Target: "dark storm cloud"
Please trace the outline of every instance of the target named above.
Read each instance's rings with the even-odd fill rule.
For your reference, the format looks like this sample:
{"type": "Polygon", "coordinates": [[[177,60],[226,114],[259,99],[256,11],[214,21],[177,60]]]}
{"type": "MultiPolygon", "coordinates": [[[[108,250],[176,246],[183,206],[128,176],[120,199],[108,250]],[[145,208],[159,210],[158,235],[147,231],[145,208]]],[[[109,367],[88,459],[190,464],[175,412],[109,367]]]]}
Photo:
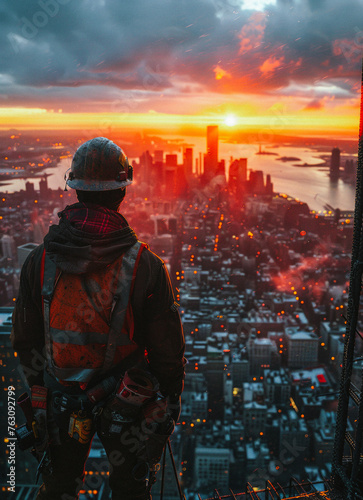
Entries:
{"type": "Polygon", "coordinates": [[[359,0],[348,0],[343,3],[339,0],[319,1],[313,0],[287,3],[280,0],[275,7],[269,7],[269,19],[266,26],[264,42],[268,45],[275,46],[280,44],[284,46],[283,50],[287,63],[302,60],[301,64],[297,66],[292,75],[298,81],[311,81],[315,78],[343,78],[359,72],[359,64],[363,46],[363,2],[359,0]],[[347,43],[351,45],[347,51],[347,43]]]}
{"type": "Polygon", "coordinates": [[[259,93],[279,91],[294,84],[314,85],[317,81],[334,82],[334,88],[342,88],[345,93],[352,93],[359,78],[360,55],[363,47],[363,0],[305,0],[277,1],[276,5],[267,7],[263,13],[239,9],[237,0],[137,0],[130,2],[115,0],[53,0],[25,1],[15,0],[0,5],[0,40],[2,48],[0,59],[0,75],[1,105],[27,104],[47,106],[55,98],[59,103],[59,107],[74,109],[74,105],[90,102],[104,104],[126,92],[134,91],[134,99],[147,98],[156,92],[176,93],[190,90],[190,85],[198,85],[201,89],[227,93],[252,92],[259,93]]]}

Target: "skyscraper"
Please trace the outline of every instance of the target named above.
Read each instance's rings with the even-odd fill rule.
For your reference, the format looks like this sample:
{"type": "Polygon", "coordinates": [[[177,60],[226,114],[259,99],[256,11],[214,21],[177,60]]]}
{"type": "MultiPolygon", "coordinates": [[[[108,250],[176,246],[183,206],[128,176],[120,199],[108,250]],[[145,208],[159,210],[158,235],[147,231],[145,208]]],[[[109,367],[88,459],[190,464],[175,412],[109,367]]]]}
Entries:
{"type": "Polygon", "coordinates": [[[340,164],[340,149],[338,148],[333,148],[331,156],[330,175],[331,178],[335,178],[335,179],[339,178],[340,164]]]}
{"type": "Polygon", "coordinates": [[[205,160],[205,164],[204,173],[208,175],[210,179],[214,174],[217,169],[218,165],[218,126],[212,125],[207,127],[207,152],[205,160]]]}
{"type": "Polygon", "coordinates": [[[48,193],[48,189],[47,176],[44,177],[39,182],[40,200],[46,200],[47,198],[48,193]]]}
{"type": "Polygon", "coordinates": [[[247,158],[241,158],[233,161],[232,162],[229,167],[229,188],[230,192],[234,194],[241,193],[247,180],[247,158]]]}
{"type": "Polygon", "coordinates": [[[26,197],[29,199],[34,199],[35,193],[34,184],[28,181],[28,182],[25,183],[26,191],[26,197]]]}
{"type": "Polygon", "coordinates": [[[154,153],[154,162],[163,162],[163,158],[164,154],[163,150],[155,150],[154,153]]]}
{"type": "Polygon", "coordinates": [[[191,148],[185,148],[184,153],[184,171],[188,180],[191,176],[192,178],[193,170],[193,149],[191,148]]]}

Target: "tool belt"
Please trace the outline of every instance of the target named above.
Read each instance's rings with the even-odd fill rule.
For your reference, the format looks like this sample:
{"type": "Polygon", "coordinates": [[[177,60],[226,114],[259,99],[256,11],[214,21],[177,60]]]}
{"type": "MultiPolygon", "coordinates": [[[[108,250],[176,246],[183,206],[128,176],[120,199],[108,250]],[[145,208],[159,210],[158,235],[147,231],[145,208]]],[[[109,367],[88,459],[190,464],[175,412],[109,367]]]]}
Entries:
{"type": "Polygon", "coordinates": [[[93,434],[94,426],[92,412],[94,404],[88,400],[85,399],[83,394],[78,397],[59,392],[53,392],[51,399],[54,418],[59,428],[68,430],[69,436],[75,439],[82,444],[85,444],[89,442],[93,434]]]}
{"type": "Polygon", "coordinates": [[[158,384],[156,380],[149,372],[135,367],[127,371],[122,378],[118,381],[112,376],[104,380],[83,394],[74,394],[61,391],[58,385],[52,394],[52,407],[57,424],[61,428],[68,428],[68,434],[82,443],[87,442],[91,439],[95,425],[100,435],[109,437],[120,433],[124,424],[135,422],[139,422],[142,416],[142,409],[147,403],[156,399],[157,395],[158,384]]]}
{"type": "Polygon", "coordinates": [[[58,426],[63,429],[68,429],[69,436],[84,444],[90,441],[94,430],[94,418],[95,410],[102,405],[114,390],[117,382],[116,377],[110,376],[84,393],[80,394],[74,394],[61,391],[58,384],[52,386],[57,388],[53,390],[51,399],[54,418],[58,426]]]}
{"type": "Polygon", "coordinates": [[[145,481],[148,477],[150,486],[156,479],[156,472],[161,467],[159,463],[166,443],[173,431],[175,424],[168,410],[167,399],[158,397],[158,385],[156,380],[148,371],[132,368],[125,373],[121,380],[117,381],[112,377],[103,381],[95,387],[83,394],[69,394],[59,391],[54,391],[52,395],[52,407],[56,421],[61,428],[67,428],[69,436],[75,439],[82,444],[88,443],[96,430],[100,437],[116,438],[128,433],[137,437],[138,448],[135,452],[137,458],[137,462],[132,472],[134,478],[139,481],[145,481]]]}

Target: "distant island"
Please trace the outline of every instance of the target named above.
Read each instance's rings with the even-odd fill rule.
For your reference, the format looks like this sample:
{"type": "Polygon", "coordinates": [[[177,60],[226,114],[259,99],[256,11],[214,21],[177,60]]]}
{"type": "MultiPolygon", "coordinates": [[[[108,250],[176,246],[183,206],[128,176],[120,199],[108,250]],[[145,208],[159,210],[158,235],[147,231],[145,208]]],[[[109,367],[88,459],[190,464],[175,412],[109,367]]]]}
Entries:
{"type": "Polygon", "coordinates": [[[316,156],[313,158],[316,158],[320,160],[320,162],[318,163],[306,163],[306,162],[302,164],[293,164],[293,166],[298,167],[307,167],[305,168],[312,167],[318,167],[329,168],[330,158],[328,155],[319,155],[317,158],[316,156]]]}
{"type": "Polygon", "coordinates": [[[314,167],[325,167],[325,164],[323,163],[304,163],[301,165],[298,163],[294,163],[293,167],[307,167],[305,168],[314,167]]]}
{"type": "Polygon", "coordinates": [[[326,167],[326,165],[325,163],[321,163],[309,164],[305,162],[304,164],[293,164],[293,166],[298,167],[326,167]]]}
{"type": "Polygon", "coordinates": [[[285,162],[296,161],[301,161],[301,159],[296,157],[292,157],[284,156],[282,157],[276,158],[276,160],[285,162]]]}

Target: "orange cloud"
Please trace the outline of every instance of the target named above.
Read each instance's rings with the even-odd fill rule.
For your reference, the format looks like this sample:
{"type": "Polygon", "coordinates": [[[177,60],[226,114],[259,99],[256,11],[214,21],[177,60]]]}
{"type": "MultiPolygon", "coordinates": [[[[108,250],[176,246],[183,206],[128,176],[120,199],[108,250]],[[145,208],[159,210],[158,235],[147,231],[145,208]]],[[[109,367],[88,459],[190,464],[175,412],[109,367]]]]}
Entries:
{"type": "Polygon", "coordinates": [[[241,42],[240,41],[239,55],[243,54],[259,46],[263,40],[265,27],[266,27],[266,14],[261,12],[253,14],[249,19],[248,23],[244,25],[238,36],[240,38],[241,42]]]}
{"type": "Polygon", "coordinates": [[[263,62],[263,63],[259,68],[260,72],[264,75],[266,75],[274,72],[276,68],[280,67],[283,63],[284,62],[284,58],[282,57],[277,59],[273,55],[263,62]]]}
{"type": "Polygon", "coordinates": [[[231,74],[222,68],[218,65],[214,67],[213,70],[215,74],[215,78],[216,80],[220,80],[225,77],[227,78],[231,78],[231,74]]]}

